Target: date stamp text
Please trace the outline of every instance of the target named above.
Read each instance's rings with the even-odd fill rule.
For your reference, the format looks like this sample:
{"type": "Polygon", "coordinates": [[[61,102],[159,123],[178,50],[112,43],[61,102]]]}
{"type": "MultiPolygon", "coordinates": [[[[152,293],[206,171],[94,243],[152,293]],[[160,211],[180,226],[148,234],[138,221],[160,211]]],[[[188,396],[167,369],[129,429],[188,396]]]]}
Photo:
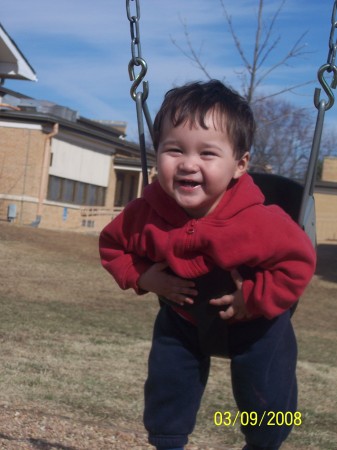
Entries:
{"type": "Polygon", "coordinates": [[[248,412],[244,411],[237,411],[235,414],[228,411],[216,411],[213,417],[215,426],[219,426],[232,427],[236,425],[247,426],[255,426],[259,427],[264,426],[298,426],[302,425],[302,414],[298,411],[294,412],[288,411],[287,412],[281,411],[266,411],[260,412],[252,411],[248,412]]]}

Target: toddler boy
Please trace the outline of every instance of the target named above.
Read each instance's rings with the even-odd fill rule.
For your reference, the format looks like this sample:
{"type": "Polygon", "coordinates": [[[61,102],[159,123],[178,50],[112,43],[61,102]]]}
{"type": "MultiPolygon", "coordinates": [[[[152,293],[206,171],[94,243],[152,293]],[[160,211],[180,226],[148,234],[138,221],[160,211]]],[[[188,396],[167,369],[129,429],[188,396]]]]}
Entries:
{"type": "MultiPolygon", "coordinates": [[[[296,341],[290,319],[292,306],[296,303],[313,275],[315,264],[315,253],[309,239],[300,227],[277,205],[264,206],[264,197],[247,172],[255,125],[251,109],[242,97],[218,81],[191,83],[168,92],[154,122],[154,147],[156,152],[158,179],[144,189],[143,197],[131,202],[102,232],[100,238],[100,252],[103,265],[113,276],[122,289],[133,288],[137,294],[152,292],[159,296],[161,304],[155,324],[145,387],[144,423],[149,435],[149,442],[158,449],[182,449],[194,427],[197,413],[207,380],[211,355],[221,355],[230,358],[233,393],[239,410],[256,413],[260,419],[269,412],[296,412],[297,404],[296,364],[297,354],[296,341]]],[[[241,427],[246,438],[246,450],[278,450],[290,432],[290,426],[267,426],[267,416],[260,426],[249,425],[241,427]]]]}

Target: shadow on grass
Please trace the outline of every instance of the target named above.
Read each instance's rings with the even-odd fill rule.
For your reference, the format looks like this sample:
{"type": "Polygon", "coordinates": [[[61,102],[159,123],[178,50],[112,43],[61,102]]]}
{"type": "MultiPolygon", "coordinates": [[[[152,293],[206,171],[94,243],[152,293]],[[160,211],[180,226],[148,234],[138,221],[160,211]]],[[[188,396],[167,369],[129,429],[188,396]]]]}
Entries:
{"type": "Polygon", "coordinates": [[[39,450],[50,450],[54,449],[63,450],[76,450],[76,448],[71,446],[66,446],[59,443],[51,442],[41,439],[30,438],[24,439],[25,438],[21,439],[16,438],[0,433],[0,439],[6,440],[8,441],[25,442],[29,443],[39,450]]]}
{"type": "Polygon", "coordinates": [[[332,282],[337,283],[337,244],[332,244],[325,243],[323,244],[319,244],[317,248],[317,261],[316,274],[324,280],[332,282]]]}

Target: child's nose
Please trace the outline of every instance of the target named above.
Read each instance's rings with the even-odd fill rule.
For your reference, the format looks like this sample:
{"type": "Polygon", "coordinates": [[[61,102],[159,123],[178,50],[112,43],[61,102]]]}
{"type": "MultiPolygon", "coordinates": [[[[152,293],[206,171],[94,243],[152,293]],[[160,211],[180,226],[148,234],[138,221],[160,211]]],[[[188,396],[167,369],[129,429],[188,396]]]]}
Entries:
{"type": "Polygon", "coordinates": [[[195,172],[199,170],[198,166],[198,162],[196,158],[192,156],[185,156],[179,165],[179,169],[182,171],[189,172],[195,172]]]}

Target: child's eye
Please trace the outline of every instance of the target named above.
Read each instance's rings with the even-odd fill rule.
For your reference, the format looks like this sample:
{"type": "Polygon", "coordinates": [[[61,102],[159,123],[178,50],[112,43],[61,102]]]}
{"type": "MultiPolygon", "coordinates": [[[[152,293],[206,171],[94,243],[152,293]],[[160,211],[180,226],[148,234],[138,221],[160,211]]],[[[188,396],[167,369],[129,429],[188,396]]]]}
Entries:
{"type": "Polygon", "coordinates": [[[181,152],[183,151],[178,148],[169,148],[165,150],[165,152],[173,155],[177,155],[183,153],[181,152]]]}
{"type": "Polygon", "coordinates": [[[202,151],[201,155],[204,157],[213,157],[217,156],[216,152],[211,150],[206,150],[202,151]]]}

